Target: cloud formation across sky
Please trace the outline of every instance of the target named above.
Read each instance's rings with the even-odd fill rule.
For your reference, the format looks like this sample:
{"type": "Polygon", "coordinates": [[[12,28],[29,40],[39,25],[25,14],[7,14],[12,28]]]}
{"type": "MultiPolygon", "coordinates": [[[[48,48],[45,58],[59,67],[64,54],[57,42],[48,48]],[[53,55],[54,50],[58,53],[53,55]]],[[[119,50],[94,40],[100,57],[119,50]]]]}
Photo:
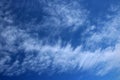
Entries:
{"type": "MultiPolygon", "coordinates": [[[[87,70],[93,72],[94,75],[102,76],[106,75],[111,72],[119,73],[120,71],[120,37],[119,38],[120,30],[120,22],[119,7],[113,7],[112,6],[111,11],[115,11],[116,14],[106,15],[104,15],[108,17],[107,20],[100,19],[95,22],[98,24],[92,24],[89,18],[90,11],[86,9],[81,5],[80,1],[62,1],[56,0],[58,1],[45,2],[44,0],[40,1],[38,0],[39,4],[44,4],[44,5],[41,10],[44,14],[41,13],[42,17],[40,21],[36,22],[38,18],[34,17],[31,22],[24,23],[19,20],[15,22],[17,15],[14,15],[16,14],[11,15],[13,10],[11,9],[7,11],[9,12],[4,13],[7,8],[8,10],[11,5],[7,5],[6,9],[4,6],[4,1],[0,2],[0,10],[1,8],[0,15],[0,22],[1,20],[0,27],[0,73],[7,76],[20,75],[28,71],[32,71],[41,74],[48,71],[58,73],[60,73],[74,70],[79,71],[85,71],[87,70]],[[75,33],[77,32],[78,31],[77,35],[83,35],[78,37],[76,36],[73,40],[75,41],[77,37],[78,38],[84,40],[84,42],[82,43],[78,41],[78,42],[73,42],[78,44],[79,45],[75,46],[70,42],[72,40],[66,40],[65,42],[63,38],[60,37],[64,36],[70,36],[75,33]],[[83,31],[80,29],[85,28],[83,31]],[[57,40],[56,37],[57,36],[59,37],[57,40]],[[50,41],[53,40],[54,42],[50,41]],[[68,33],[70,34],[65,34],[68,33]]],[[[28,9],[28,13],[32,13],[28,9]]]]}

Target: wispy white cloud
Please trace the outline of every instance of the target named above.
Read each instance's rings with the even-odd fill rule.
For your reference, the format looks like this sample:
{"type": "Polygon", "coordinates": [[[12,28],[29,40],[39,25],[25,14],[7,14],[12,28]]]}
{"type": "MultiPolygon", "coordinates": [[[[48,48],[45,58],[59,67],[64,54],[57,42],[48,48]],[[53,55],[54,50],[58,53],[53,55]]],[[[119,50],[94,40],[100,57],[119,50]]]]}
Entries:
{"type": "MultiPolygon", "coordinates": [[[[26,71],[27,70],[35,71],[36,72],[41,73],[48,69],[50,66],[51,68],[51,70],[58,70],[58,72],[64,72],[70,70],[76,69],[77,70],[89,70],[93,69],[93,71],[97,69],[98,67],[98,71],[96,71],[96,74],[101,75],[103,75],[107,73],[113,69],[119,69],[120,65],[120,58],[119,60],[120,54],[119,55],[120,49],[120,43],[116,44],[114,48],[112,47],[107,48],[103,50],[95,50],[94,52],[88,51],[84,51],[81,49],[82,45],[79,46],[75,48],[69,43],[64,46],[63,46],[59,43],[57,43],[53,45],[45,44],[46,45],[41,44],[41,41],[31,37],[27,37],[27,39],[24,39],[24,41],[20,43],[18,47],[21,47],[19,48],[14,48],[18,50],[21,49],[22,49],[26,52],[24,54],[25,56],[22,62],[18,59],[16,58],[15,62],[12,63],[14,64],[7,64],[7,62],[11,62],[12,58],[11,56],[14,52],[12,53],[6,52],[6,56],[4,53],[4,58],[1,58],[1,70],[3,67],[4,71],[0,71],[3,72],[7,75],[20,74],[26,71]],[[102,65],[102,67],[100,70],[98,65],[102,65]],[[105,64],[103,65],[101,64],[105,64]]],[[[16,40],[18,39],[15,37],[10,33],[9,34],[8,36],[10,37],[10,36],[14,38],[13,40],[16,40]]],[[[25,36],[24,35],[29,35],[30,34],[25,33],[19,37],[17,38],[21,38],[25,36]]],[[[13,32],[12,28],[10,28],[10,31],[13,33],[17,32],[16,31],[13,32]]],[[[14,35],[18,36],[21,34],[20,32],[18,33],[14,35]]],[[[8,43],[11,42],[11,39],[9,40],[6,39],[8,43]]],[[[20,57],[19,53],[17,53],[18,57],[20,57]]],[[[12,44],[11,48],[13,46],[12,44]]],[[[7,30],[8,31],[9,33],[9,30],[7,30]]],[[[17,29],[13,29],[15,30],[17,29]]],[[[18,32],[18,28],[17,30],[18,32]]],[[[6,31],[5,33],[7,33],[6,31]]],[[[14,42],[16,41],[12,41],[14,42]]]]}
{"type": "MultiPolygon", "coordinates": [[[[89,38],[87,38],[87,43],[83,44],[84,45],[79,45],[75,48],[72,44],[68,42],[67,44],[63,46],[62,43],[62,39],[60,43],[57,39],[55,44],[53,44],[43,43],[43,40],[38,38],[33,37],[30,33],[27,32],[27,30],[21,29],[17,26],[8,26],[7,24],[6,28],[1,27],[0,38],[0,73],[2,73],[5,75],[18,75],[23,73],[27,71],[27,70],[34,71],[39,73],[43,73],[49,69],[52,71],[60,72],[64,72],[75,69],[79,71],[84,70],[91,70],[95,71],[97,75],[104,75],[108,73],[112,70],[116,70],[120,71],[119,69],[120,65],[120,58],[119,60],[120,54],[120,44],[119,39],[120,41],[119,34],[119,23],[120,19],[119,17],[120,15],[116,15],[110,21],[104,22],[104,28],[101,29],[100,32],[93,32],[89,38]],[[114,43],[114,46],[108,46],[107,48],[103,49],[99,46],[96,48],[94,48],[94,51],[86,50],[81,49],[85,45],[88,47],[96,46],[102,43],[99,43],[104,41],[104,39],[108,40],[106,42],[112,43],[114,40],[118,40],[114,43]],[[19,51],[23,51],[22,53],[19,51]],[[16,57],[13,56],[15,55],[16,57]]],[[[47,24],[43,26],[54,25],[58,27],[61,24],[65,26],[71,26],[78,27],[84,23],[84,12],[83,10],[82,12],[80,8],[76,8],[79,6],[78,5],[75,1],[75,3],[71,3],[67,5],[62,4],[62,5],[56,4],[58,5],[49,4],[49,6],[50,7],[46,10],[49,12],[48,9],[54,11],[49,14],[53,17],[47,18],[45,20],[47,24]],[[57,17],[61,15],[61,20],[57,17]],[[53,25],[51,24],[53,21],[53,25]],[[51,21],[50,23],[48,22],[51,21]]],[[[88,30],[87,33],[95,28],[95,26],[91,26],[88,30]]],[[[3,24],[5,23],[0,23],[3,24]]],[[[38,25],[41,26],[43,25],[38,25]]]]}
{"type": "Polygon", "coordinates": [[[119,24],[120,18],[119,11],[117,11],[115,15],[111,15],[111,19],[110,19],[106,21],[107,20],[103,21],[99,21],[98,23],[103,25],[101,26],[95,26],[95,28],[99,28],[99,30],[95,32],[90,30],[89,30],[85,32],[91,35],[90,38],[89,36],[86,42],[87,45],[93,48],[93,49],[97,47],[100,48],[102,47],[98,46],[99,45],[101,45],[105,46],[103,45],[112,46],[116,46],[114,45],[120,42],[120,37],[119,36],[120,32],[119,31],[120,29],[119,24]],[[98,45],[96,45],[95,47],[95,43],[98,44],[98,45]]]}
{"type": "Polygon", "coordinates": [[[48,6],[44,8],[45,12],[47,12],[47,14],[51,16],[48,17],[47,15],[45,18],[45,26],[48,25],[54,26],[58,28],[65,27],[65,28],[68,27],[72,27],[73,29],[74,30],[82,25],[83,25],[83,24],[87,18],[88,14],[88,11],[86,10],[81,6],[79,5],[81,4],[76,1],[71,2],[67,2],[61,1],[62,2],[57,1],[59,2],[55,1],[51,1],[53,2],[48,2],[48,6]]]}
{"type": "Polygon", "coordinates": [[[8,23],[6,24],[10,24],[13,23],[13,15],[11,13],[11,9],[9,9],[10,5],[10,3],[9,5],[10,1],[3,0],[5,1],[1,1],[0,4],[0,20],[2,23],[3,21],[8,23]],[[11,18],[11,16],[12,16],[12,17],[11,18]]]}

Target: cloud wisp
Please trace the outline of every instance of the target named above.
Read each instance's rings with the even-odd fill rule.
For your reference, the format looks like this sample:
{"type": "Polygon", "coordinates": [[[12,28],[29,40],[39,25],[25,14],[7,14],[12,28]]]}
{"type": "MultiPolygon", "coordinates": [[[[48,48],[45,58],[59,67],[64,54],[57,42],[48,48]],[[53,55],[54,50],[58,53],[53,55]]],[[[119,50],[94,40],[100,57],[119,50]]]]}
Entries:
{"type": "MultiPolygon", "coordinates": [[[[75,47],[69,42],[64,45],[61,44],[65,41],[61,40],[56,40],[54,44],[50,44],[49,41],[45,43],[43,39],[37,38],[32,35],[27,30],[34,30],[34,28],[30,29],[28,26],[27,29],[24,29],[18,27],[20,26],[10,25],[8,24],[4,25],[6,21],[4,21],[1,19],[3,22],[0,23],[0,52],[0,72],[4,75],[12,76],[13,75],[19,75],[28,71],[32,71],[36,72],[40,74],[43,73],[48,70],[60,73],[58,72],[66,72],[72,70],[82,71],[87,70],[92,70],[98,75],[104,75],[108,73],[113,70],[115,70],[120,71],[119,66],[120,68],[120,47],[119,26],[120,16],[119,14],[114,16],[111,20],[107,21],[104,22],[104,28],[103,28],[98,32],[93,32],[87,39],[86,37],[87,42],[81,45],[77,45],[77,47],[75,47]],[[88,48],[92,47],[94,49],[93,51],[89,50],[85,50],[82,48],[85,44],[88,48]],[[108,46],[103,49],[100,45],[102,45],[105,44],[108,46]],[[111,44],[114,43],[113,45],[111,44]]],[[[70,3],[67,5],[65,5],[66,3],[60,5],[55,3],[49,3],[44,9],[46,13],[47,10],[50,16],[48,17],[44,17],[44,19],[45,23],[38,25],[40,26],[35,27],[35,25],[32,25],[39,30],[40,29],[38,28],[51,26],[56,28],[57,27],[64,28],[72,26],[74,31],[75,30],[85,22],[87,22],[86,19],[86,13],[84,16],[84,10],[81,11],[81,9],[76,7],[79,7],[78,3],[74,2],[75,3],[70,3]],[[51,12],[51,14],[49,10],[53,11],[51,12]]],[[[91,30],[93,30],[95,26],[91,26],[91,30]]],[[[54,34],[51,30],[50,34],[54,34]]]]}
{"type": "Polygon", "coordinates": [[[64,46],[62,46],[60,42],[56,42],[56,44],[52,45],[46,44],[42,44],[42,40],[38,40],[31,37],[28,34],[21,30],[13,28],[8,28],[7,30],[3,31],[2,35],[1,35],[4,39],[5,37],[6,45],[0,47],[1,51],[0,67],[1,71],[0,72],[5,74],[6,75],[22,74],[22,73],[26,72],[26,70],[34,71],[40,73],[41,73],[50,68],[52,69],[50,70],[59,70],[56,72],[64,72],[75,69],[78,70],[91,70],[89,69],[97,70],[96,73],[96,74],[101,75],[103,75],[114,69],[119,69],[120,65],[120,58],[119,60],[120,54],[120,44],[118,43],[114,46],[116,47],[109,47],[103,50],[98,49],[93,52],[89,51],[84,51],[81,49],[82,45],[78,46],[75,48],[69,43],[64,46]],[[14,55],[18,56],[15,58],[13,58],[14,55]],[[24,51],[23,53],[19,52],[23,50],[24,51]],[[23,57],[20,59],[23,54],[25,56],[23,57]],[[20,43],[15,41],[19,41],[20,39],[20,43]],[[97,66],[100,65],[101,65],[101,67],[97,66]],[[9,38],[10,37],[12,38],[9,38]],[[17,45],[19,46],[16,46],[17,45]]]}

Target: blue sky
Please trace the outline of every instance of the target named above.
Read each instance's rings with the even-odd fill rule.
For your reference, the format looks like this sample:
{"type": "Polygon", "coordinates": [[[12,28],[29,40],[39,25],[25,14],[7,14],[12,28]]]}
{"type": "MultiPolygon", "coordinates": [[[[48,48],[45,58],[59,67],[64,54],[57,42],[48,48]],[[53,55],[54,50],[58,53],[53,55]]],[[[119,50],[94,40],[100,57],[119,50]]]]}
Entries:
{"type": "Polygon", "coordinates": [[[120,78],[120,38],[119,34],[120,34],[120,0],[0,0],[0,80],[119,80],[120,78]]]}

